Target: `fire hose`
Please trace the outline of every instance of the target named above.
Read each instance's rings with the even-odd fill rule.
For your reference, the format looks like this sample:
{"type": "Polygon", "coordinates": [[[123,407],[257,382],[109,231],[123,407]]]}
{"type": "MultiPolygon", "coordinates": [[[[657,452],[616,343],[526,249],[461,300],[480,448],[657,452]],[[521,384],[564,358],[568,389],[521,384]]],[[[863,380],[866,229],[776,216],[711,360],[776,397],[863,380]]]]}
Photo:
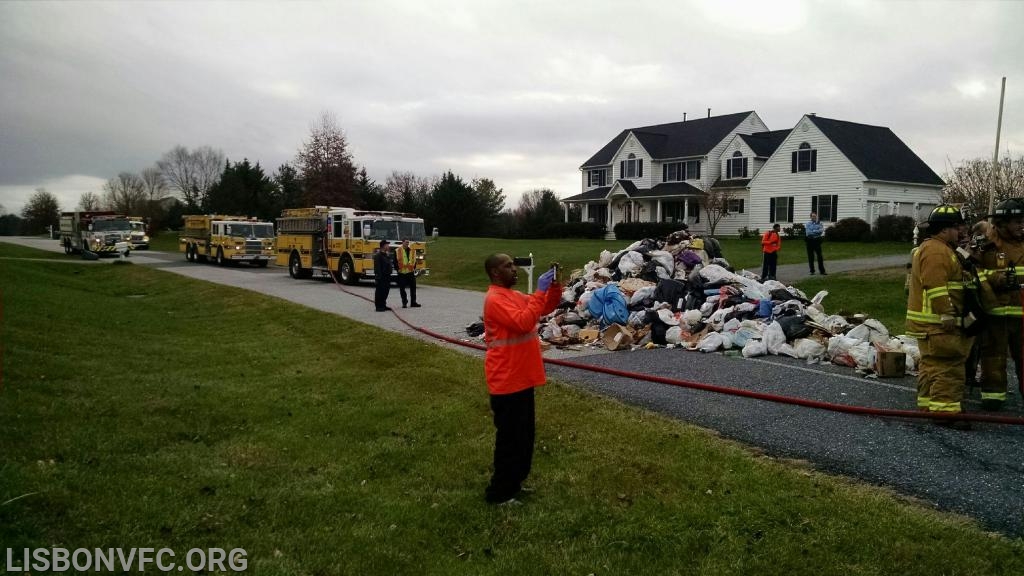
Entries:
{"type": "MultiPolygon", "coordinates": [[[[655,375],[590,365],[569,360],[543,358],[544,363],[591,372],[703,391],[811,408],[851,414],[899,418],[941,420],[960,420],[1015,425],[1024,425],[1024,417],[1007,416],[973,413],[937,413],[921,411],[864,407],[754,391],[655,375]]],[[[413,330],[433,338],[457,345],[486,352],[486,346],[438,333],[427,328],[415,325],[405,319],[395,310],[390,311],[403,324],[413,330]]],[[[332,278],[339,289],[347,294],[372,302],[370,298],[347,289],[331,274],[332,278]]]]}

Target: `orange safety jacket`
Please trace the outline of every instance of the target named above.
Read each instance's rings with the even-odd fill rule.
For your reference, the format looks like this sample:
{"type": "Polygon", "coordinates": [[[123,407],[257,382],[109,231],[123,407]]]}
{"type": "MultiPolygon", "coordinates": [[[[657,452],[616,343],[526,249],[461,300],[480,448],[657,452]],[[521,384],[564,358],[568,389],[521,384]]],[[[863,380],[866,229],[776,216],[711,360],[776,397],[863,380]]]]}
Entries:
{"type": "Polygon", "coordinates": [[[397,273],[402,274],[414,273],[416,260],[414,251],[411,248],[407,250],[401,246],[396,249],[396,256],[398,267],[397,273]]]}
{"type": "Polygon", "coordinates": [[[483,317],[487,349],[485,357],[485,373],[489,392],[493,395],[510,394],[544,384],[546,379],[537,331],[538,322],[540,317],[553,311],[559,302],[562,291],[560,284],[552,283],[546,292],[538,291],[529,296],[515,290],[491,284],[485,299],[483,317]]]}
{"type": "Polygon", "coordinates": [[[773,230],[768,230],[763,236],[761,240],[763,252],[766,253],[776,253],[781,247],[781,240],[780,235],[773,230]]]}

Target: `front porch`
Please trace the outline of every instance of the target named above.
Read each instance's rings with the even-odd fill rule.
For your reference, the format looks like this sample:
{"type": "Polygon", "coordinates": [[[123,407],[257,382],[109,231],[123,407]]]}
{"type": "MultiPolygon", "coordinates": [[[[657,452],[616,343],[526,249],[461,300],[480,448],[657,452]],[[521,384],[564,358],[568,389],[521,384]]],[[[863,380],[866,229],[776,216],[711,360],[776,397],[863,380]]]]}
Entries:
{"type": "Polygon", "coordinates": [[[609,240],[615,240],[614,228],[617,224],[625,222],[667,222],[684,223],[692,232],[703,232],[703,224],[701,218],[701,199],[703,192],[691,186],[686,186],[692,190],[659,191],[657,186],[649,190],[638,190],[630,181],[619,181],[609,188],[595,190],[562,200],[565,222],[570,222],[570,206],[577,205],[581,207],[581,221],[586,222],[604,223],[607,231],[605,238],[609,240]]]}

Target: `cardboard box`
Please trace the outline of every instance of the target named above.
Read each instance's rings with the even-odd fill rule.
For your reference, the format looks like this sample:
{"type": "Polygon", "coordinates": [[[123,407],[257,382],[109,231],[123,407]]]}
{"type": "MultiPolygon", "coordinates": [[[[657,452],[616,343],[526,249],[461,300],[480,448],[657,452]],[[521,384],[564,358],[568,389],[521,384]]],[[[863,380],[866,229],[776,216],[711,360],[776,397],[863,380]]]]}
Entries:
{"type": "Polygon", "coordinates": [[[628,349],[633,343],[633,338],[631,332],[625,327],[618,324],[613,324],[605,330],[603,337],[603,342],[608,350],[613,351],[624,349],[628,349]]]}
{"type": "Polygon", "coordinates": [[[904,352],[883,350],[877,350],[876,373],[879,377],[901,377],[905,376],[906,364],[906,356],[904,352]]]}
{"type": "Polygon", "coordinates": [[[579,330],[578,336],[582,342],[587,343],[593,342],[597,340],[600,334],[599,330],[595,328],[587,328],[579,330]]]}

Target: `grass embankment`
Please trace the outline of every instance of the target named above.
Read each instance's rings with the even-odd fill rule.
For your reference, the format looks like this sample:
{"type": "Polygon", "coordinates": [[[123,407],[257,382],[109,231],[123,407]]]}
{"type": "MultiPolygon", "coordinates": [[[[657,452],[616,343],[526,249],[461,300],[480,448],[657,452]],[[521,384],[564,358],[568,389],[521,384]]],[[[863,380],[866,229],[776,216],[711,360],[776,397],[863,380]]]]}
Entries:
{"type": "Polygon", "coordinates": [[[245,548],[250,570],[278,574],[1015,574],[1024,573],[1024,544],[984,533],[968,521],[940,514],[886,492],[758,456],[702,430],[555,384],[539,393],[537,454],[532,482],[539,490],[520,508],[494,508],[482,503],[493,437],[480,360],[279,300],[132,265],[114,266],[0,260],[0,288],[3,300],[3,387],[0,393],[0,541],[8,548],[170,547],[181,555],[191,547],[245,548]]]}

